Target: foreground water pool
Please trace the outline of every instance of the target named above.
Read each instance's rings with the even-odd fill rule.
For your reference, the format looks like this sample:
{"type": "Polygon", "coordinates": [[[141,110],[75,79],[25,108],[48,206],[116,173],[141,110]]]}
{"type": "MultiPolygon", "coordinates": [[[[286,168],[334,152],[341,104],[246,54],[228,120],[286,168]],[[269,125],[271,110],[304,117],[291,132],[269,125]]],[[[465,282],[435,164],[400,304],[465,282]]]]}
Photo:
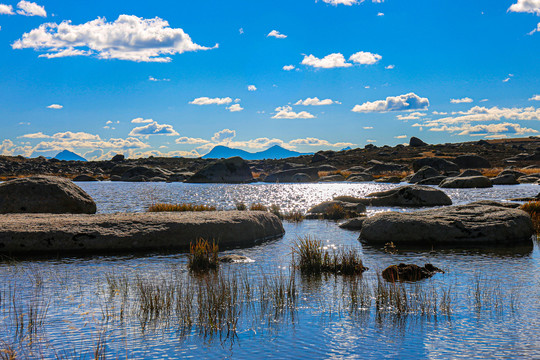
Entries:
{"type": "MultiPolygon", "coordinates": [[[[536,240],[521,248],[455,249],[433,251],[429,249],[400,249],[396,255],[361,244],[357,239],[359,233],[342,230],[334,222],[309,220],[297,224],[285,223],[286,234],[283,238],[246,249],[233,249],[223,252],[246,255],[255,262],[223,265],[217,275],[195,276],[186,271],[186,254],[158,254],[8,261],[0,263],[0,355],[16,354],[16,358],[188,358],[434,358],[540,358],[540,253],[536,240]],[[360,278],[352,279],[338,276],[304,277],[291,271],[291,250],[298,238],[311,236],[321,240],[331,248],[357,248],[369,270],[360,278]],[[432,263],[446,272],[415,284],[401,284],[391,287],[376,275],[388,265],[402,262],[432,263]]],[[[306,210],[310,206],[338,195],[361,195],[395,186],[375,184],[286,184],[216,185],[125,183],[80,183],[96,201],[100,212],[143,211],[154,202],[187,202],[211,204],[224,209],[233,208],[236,202],[277,204],[284,210],[306,210]]],[[[540,190],[536,184],[479,189],[446,191],[456,204],[485,199],[503,200],[510,198],[536,195],[540,190]]],[[[411,211],[403,209],[369,208],[369,212],[390,210],[411,211]]]]}

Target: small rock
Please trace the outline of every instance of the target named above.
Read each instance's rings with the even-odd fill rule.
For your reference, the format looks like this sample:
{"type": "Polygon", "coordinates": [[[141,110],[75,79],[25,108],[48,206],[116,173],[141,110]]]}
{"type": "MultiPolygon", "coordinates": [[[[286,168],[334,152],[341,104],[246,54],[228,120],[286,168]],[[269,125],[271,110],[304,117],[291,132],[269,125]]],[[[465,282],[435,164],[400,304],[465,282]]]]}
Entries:
{"type": "Polygon", "coordinates": [[[421,147],[429,145],[420,139],[416,137],[411,137],[410,139],[409,146],[412,147],[421,147]]]}
{"type": "Polygon", "coordinates": [[[253,262],[255,261],[245,256],[234,254],[227,254],[229,255],[224,255],[220,257],[219,256],[219,261],[225,263],[242,263],[253,262]]]}
{"type": "Polygon", "coordinates": [[[392,265],[383,270],[382,275],[384,279],[390,282],[401,281],[418,281],[423,279],[432,277],[435,273],[439,272],[443,273],[445,272],[429,263],[424,265],[424,267],[420,267],[414,264],[407,264],[401,263],[398,265],[392,265]]]}

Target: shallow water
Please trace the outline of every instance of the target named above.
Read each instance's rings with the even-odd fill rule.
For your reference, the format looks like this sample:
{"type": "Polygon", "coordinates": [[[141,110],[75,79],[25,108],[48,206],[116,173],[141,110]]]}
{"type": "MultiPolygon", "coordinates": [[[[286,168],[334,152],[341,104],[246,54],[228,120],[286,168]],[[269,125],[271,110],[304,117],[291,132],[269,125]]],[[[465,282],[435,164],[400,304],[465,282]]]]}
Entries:
{"type": "MultiPolygon", "coordinates": [[[[150,326],[136,317],[118,318],[118,293],[114,293],[112,303],[106,278],[145,279],[151,283],[188,278],[185,254],[73,258],[0,263],[0,348],[11,345],[21,358],[92,358],[101,338],[107,358],[178,358],[191,357],[214,358],[425,358],[436,359],[459,358],[540,358],[540,251],[536,242],[521,248],[499,248],[431,251],[402,249],[396,254],[387,254],[382,249],[363,245],[357,239],[359,233],[342,230],[330,221],[307,220],[299,224],[285,223],[286,236],[255,247],[224,252],[246,255],[255,263],[223,265],[220,272],[232,276],[248,276],[254,285],[267,277],[290,274],[291,248],[299,237],[309,235],[322,240],[330,247],[354,247],[360,252],[369,270],[362,275],[366,284],[373,287],[377,282],[377,273],[388,265],[403,262],[432,263],[446,271],[419,283],[427,291],[448,291],[451,295],[450,315],[439,309],[426,316],[416,312],[398,314],[391,309],[376,312],[373,300],[369,308],[352,307],[345,289],[348,280],[333,276],[310,279],[295,275],[299,298],[293,308],[278,313],[263,312],[258,306],[241,308],[236,336],[204,336],[196,326],[182,334],[176,325],[159,321],[150,326]],[[13,311],[14,305],[27,317],[29,303],[49,304],[43,323],[33,338],[23,331],[23,338],[17,338],[13,311]],[[479,293],[480,302],[474,301],[479,293]]],[[[97,201],[99,212],[144,211],[149,204],[160,202],[187,202],[213,204],[220,208],[233,208],[236,202],[278,204],[283,210],[304,209],[338,195],[363,195],[397,186],[368,183],[352,184],[281,184],[221,185],[122,183],[80,183],[82,187],[97,201]]],[[[447,190],[455,204],[484,199],[502,199],[536,195],[540,189],[537,185],[520,185],[468,190],[447,190]]],[[[414,291],[414,284],[403,284],[408,292],[414,291]]],[[[370,208],[369,211],[403,210],[370,208]]],[[[134,307],[125,312],[138,312],[134,307]]]]}

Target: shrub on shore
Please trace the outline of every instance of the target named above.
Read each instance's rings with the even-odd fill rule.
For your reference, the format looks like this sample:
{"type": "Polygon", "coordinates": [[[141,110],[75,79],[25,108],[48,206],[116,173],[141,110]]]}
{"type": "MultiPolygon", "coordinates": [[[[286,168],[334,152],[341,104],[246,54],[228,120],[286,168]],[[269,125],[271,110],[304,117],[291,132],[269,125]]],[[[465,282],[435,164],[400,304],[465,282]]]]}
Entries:
{"type": "Polygon", "coordinates": [[[150,212],[177,212],[200,211],[216,211],[216,207],[212,206],[205,205],[201,205],[186,203],[175,204],[171,204],[157,203],[159,204],[154,204],[149,207],[147,211],[150,212]]]}
{"type": "Polygon", "coordinates": [[[188,268],[193,271],[198,271],[217,270],[219,266],[219,260],[218,255],[219,249],[218,245],[214,242],[211,243],[207,240],[200,238],[194,243],[190,243],[190,251],[188,261],[188,268]]]}
{"type": "Polygon", "coordinates": [[[540,201],[529,201],[529,202],[521,206],[520,209],[524,210],[526,212],[530,215],[533,223],[533,225],[537,234],[540,234],[540,201]]]}

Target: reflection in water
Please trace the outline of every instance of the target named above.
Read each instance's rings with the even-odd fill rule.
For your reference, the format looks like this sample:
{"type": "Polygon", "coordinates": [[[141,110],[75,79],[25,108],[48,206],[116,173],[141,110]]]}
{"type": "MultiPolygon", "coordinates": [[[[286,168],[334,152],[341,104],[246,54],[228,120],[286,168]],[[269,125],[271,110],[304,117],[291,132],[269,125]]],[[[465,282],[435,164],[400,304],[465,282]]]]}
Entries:
{"type": "MultiPolygon", "coordinates": [[[[307,220],[299,224],[285,223],[286,235],[281,239],[249,248],[223,252],[248,256],[254,263],[224,265],[217,277],[194,278],[186,271],[186,254],[157,254],[141,256],[104,256],[0,263],[0,348],[13,343],[19,358],[95,358],[95,350],[111,358],[181,358],[191,356],[207,358],[355,358],[536,358],[540,357],[540,345],[537,340],[540,329],[540,252],[536,243],[524,248],[470,249],[398,249],[397,254],[388,254],[378,248],[362,245],[357,239],[359,233],[342,230],[330,221],[307,220]],[[292,303],[287,295],[291,249],[298,237],[313,235],[331,247],[355,247],[369,269],[362,277],[350,278],[338,276],[304,277],[295,273],[296,298],[292,303]],[[387,265],[402,263],[431,263],[447,272],[415,284],[381,285],[378,275],[387,265]],[[443,311],[445,303],[450,312],[443,311]]],[[[306,209],[313,204],[341,194],[361,195],[391,186],[377,184],[235,185],[141,184],[98,183],[83,185],[98,202],[98,209],[103,212],[133,210],[143,211],[151,202],[179,202],[214,203],[220,207],[232,208],[237,201],[277,203],[284,209],[306,209]]],[[[454,190],[449,193],[455,203],[486,199],[536,195],[537,186],[521,186],[474,191],[454,190]]]]}

